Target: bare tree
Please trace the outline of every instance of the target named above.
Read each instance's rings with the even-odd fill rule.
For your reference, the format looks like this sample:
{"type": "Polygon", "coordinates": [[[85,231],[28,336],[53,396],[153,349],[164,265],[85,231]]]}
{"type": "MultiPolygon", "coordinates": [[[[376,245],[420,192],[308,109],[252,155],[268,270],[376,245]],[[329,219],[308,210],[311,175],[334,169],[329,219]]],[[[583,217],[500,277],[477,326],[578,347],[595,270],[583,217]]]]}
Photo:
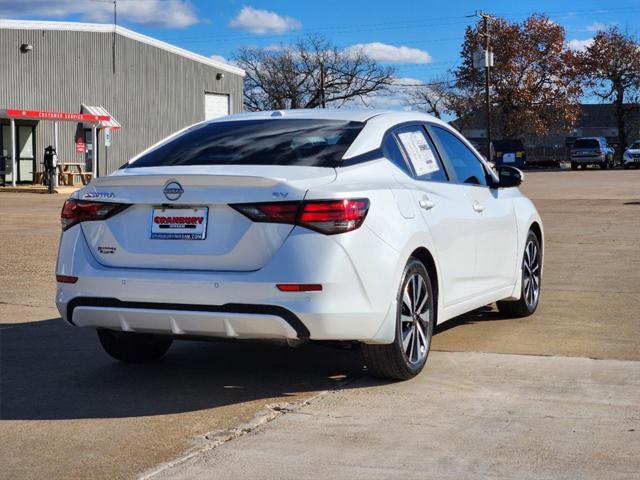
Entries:
{"type": "Polygon", "coordinates": [[[327,105],[339,107],[353,99],[360,99],[366,102],[366,97],[372,93],[382,91],[390,85],[394,72],[392,68],[379,65],[361,51],[343,50],[331,44],[323,36],[310,36],[291,45],[281,45],[277,48],[241,48],[236,57],[237,64],[246,71],[244,91],[244,102],[246,110],[253,111],[293,108],[315,108],[327,105]]]}
{"type": "Polygon", "coordinates": [[[442,118],[443,115],[452,111],[453,92],[452,87],[452,80],[445,77],[441,77],[435,79],[427,84],[419,85],[412,89],[408,95],[408,104],[415,109],[431,114],[438,118],[442,118]]]}
{"type": "Polygon", "coordinates": [[[586,86],[591,92],[605,101],[611,101],[615,106],[621,156],[627,145],[627,116],[633,108],[637,109],[640,95],[640,45],[637,40],[620,32],[616,26],[606,31],[601,31],[596,34],[592,43],[580,57],[586,86]]]}

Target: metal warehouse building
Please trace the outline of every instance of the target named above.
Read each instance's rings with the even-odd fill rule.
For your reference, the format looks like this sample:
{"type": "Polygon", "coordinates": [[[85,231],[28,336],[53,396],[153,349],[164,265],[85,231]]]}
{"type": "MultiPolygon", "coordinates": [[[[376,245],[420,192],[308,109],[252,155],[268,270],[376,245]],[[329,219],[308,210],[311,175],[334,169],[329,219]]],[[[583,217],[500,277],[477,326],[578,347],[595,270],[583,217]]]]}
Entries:
{"type": "Polygon", "coordinates": [[[60,180],[72,182],[89,179],[87,173],[102,175],[112,172],[133,156],[170,134],[189,125],[203,120],[241,111],[244,70],[234,66],[199,55],[121,27],[105,24],[0,20],[0,154],[3,158],[0,166],[8,182],[35,183],[42,177],[44,148],[49,145],[57,146],[60,180]]]}

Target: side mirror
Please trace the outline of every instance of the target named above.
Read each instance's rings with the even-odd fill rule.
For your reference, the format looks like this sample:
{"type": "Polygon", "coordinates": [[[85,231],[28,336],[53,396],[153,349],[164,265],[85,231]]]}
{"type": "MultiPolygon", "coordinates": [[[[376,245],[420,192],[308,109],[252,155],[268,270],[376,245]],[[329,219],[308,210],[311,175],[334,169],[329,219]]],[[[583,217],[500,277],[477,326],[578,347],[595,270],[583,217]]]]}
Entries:
{"type": "Polygon", "coordinates": [[[499,184],[498,185],[499,188],[504,188],[517,187],[523,182],[524,178],[524,173],[517,168],[509,166],[500,166],[498,169],[499,184]]]}

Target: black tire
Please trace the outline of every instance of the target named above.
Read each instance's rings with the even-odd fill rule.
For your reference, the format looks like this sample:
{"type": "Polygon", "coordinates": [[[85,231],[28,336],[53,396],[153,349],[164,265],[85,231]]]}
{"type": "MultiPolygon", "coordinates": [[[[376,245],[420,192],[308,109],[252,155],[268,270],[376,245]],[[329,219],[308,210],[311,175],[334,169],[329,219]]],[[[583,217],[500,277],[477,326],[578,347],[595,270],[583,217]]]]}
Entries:
{"type": "Polygon", "coordinates": [[[100,342],[107,353],[112,357],[118,360],[128,363],[142,363],[154,361],[162,357],[167,352],[173,341],[172,337],[159,335],[124,332],[118,332],[109,330],[99,329],[97,331],[100,342]]]}
{"type": "Polygon", "coordinates": [[[573,162],[571,162],[571,170],[577,170],[578,166],[577,163],[573,162]]]}
{"type": "Polygon", "coordinates": [[[435,320],[435,303],[430,278],[424,264],[412,256],[404,269],[401,283],[397,295],[396,329],[394,342],[386,345],[362,345],[365,362],[372,375],[387,379],[406,380],[418,375],[426,363],[430,348],[435,320]],[[410,304],[418,304],[412,313],[410,304]],[[422,283],[418,279],[414,280],[417,276],[421,279],[422,283]],[[423,290],[428,297],[424,297],[423,290]],[[417,296],[413,295],[417,290],[417,296]]]}
{"type": "Polygon", "coordinates": [[[604,162],[600,164],[600,168],[603,170],[606,170],[608,167],[608,163],[606,162],[604,162]]]}
{"type": "Polygon", "coordinates": [[[498,301],[497,306],[501,314],[508,317],[524,317],[532,315],[538,309],[541,287],[541,271],[542,267],[540,242],[535,233],[531,231],[529,231],[525,245],[525,250],[523,256],[522,269],[521,292],[520,299],[512,301],[498,301]],[[528,258],[535,257],[535,267],[532,272],[533,267],[527,268],[528,258]],[[527,284],[529,284],[529,289],[535,289],[535,293],[527,289],[527,284]],[[529,250],[531,245],[533,245],[533,249],[529,250]],[[528,255],[528,251],[533,253],[528,255]]]}

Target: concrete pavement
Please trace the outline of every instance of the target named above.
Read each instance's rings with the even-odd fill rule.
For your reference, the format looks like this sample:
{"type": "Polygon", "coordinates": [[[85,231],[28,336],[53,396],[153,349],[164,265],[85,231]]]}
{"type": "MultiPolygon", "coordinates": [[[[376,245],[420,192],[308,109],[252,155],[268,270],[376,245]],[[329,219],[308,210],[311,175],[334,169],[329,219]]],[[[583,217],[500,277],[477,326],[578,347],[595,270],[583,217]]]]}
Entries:
{"type": "Polygon", "coordinates": [[[152,479],[263,479],[340,478],[371,480],[396,478],[483,479],[637,479],[640,466],[640,371],[637,362],[495,354],[434,352],[424,373],[409,382],[380,384],[365,378],[357,380],[347,389],[333,392],[221,446],[156,473],[152,479]]]}

